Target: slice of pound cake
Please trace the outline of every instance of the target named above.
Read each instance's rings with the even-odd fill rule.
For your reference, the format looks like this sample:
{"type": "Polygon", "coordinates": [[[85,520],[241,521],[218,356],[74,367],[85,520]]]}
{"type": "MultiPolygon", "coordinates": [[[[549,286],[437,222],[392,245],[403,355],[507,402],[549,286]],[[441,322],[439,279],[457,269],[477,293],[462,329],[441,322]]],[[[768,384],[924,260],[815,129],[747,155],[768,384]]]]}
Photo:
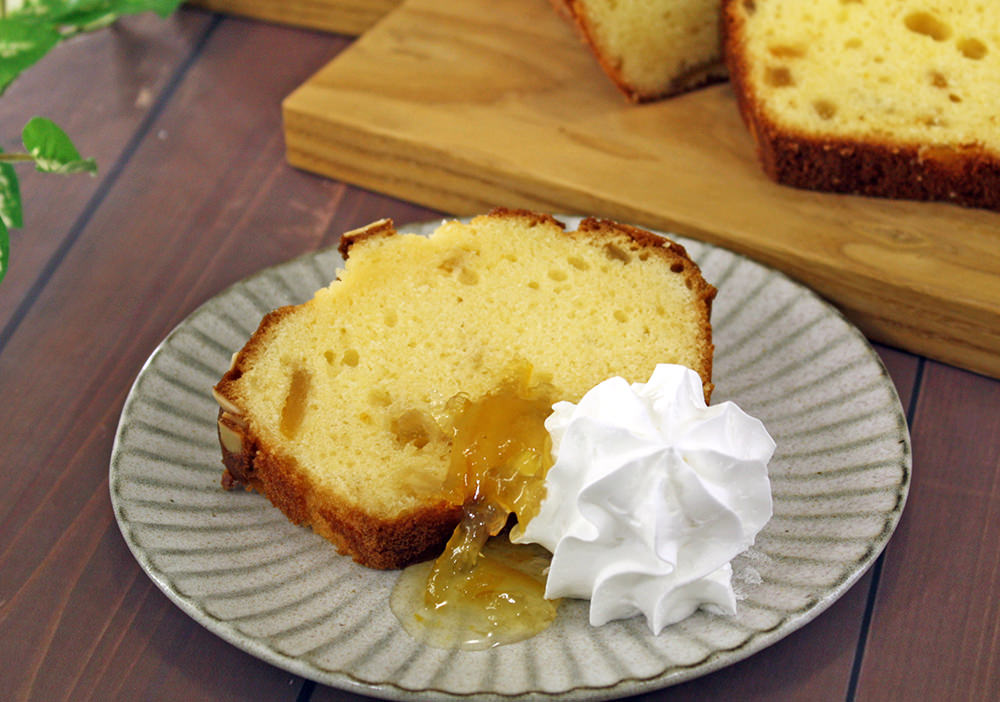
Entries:
{"type": "Polygon", "coordinates": [[[214,390],[220,406],[219,433],[225,467],[223,485],[243,484],[263,493],[295,523],[310,526],[364,566],[393,569],[437,554],[459,521],[465,497],[445,495],[457,400],[483,398],[515,373],[549,389],[552,399],[577,401],[596,384],[617,374],[632,382],[644,382],[658,363],[680,363],[699,372],[707,398],[711,393],[712,342],[709,312],[715,292],[680,245],[643,230],[603,220],[587,219],[571,232],[550,216],[523,211],[498,210],[465,223],[445,221],[431,237],[397,234],[388,219],[344,235],[340,249],[347,262],[335,281],[304,304],[277,309],[265,317],[214,390]]]}
{"type": "Polygon", "coordinates": [[[655,100],[726,78],[726,71],[722,58],[720,35],[720,0],[551,0],[557,11],[572,22],[607,74],[631,101],[640,102],[655,100]]]}
{"type": "Polygon", "coordinates": [[[725,0],[723,7],[725,55],[742,115],[752,134],[764,171],[778,182],[803,188],[899,198],[950,201],[969,206],[1000,209],[1000,2],[949,0],[928,3],[911,0],[725,0]]]}

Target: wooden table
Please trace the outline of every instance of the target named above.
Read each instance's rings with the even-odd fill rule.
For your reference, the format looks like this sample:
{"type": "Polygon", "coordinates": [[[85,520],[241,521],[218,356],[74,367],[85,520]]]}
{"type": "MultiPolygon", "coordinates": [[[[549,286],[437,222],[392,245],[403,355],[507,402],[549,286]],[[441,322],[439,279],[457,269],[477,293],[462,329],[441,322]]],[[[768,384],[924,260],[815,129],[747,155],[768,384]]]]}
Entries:
{"type": "MultiPolygon", "coordinates": [[[[118,417],[131,382],[156,344],[199,304],[255,270],[335,242],[341,232],[386,215],[401,224],[438,217],[440,213],[293,170],[285,164],[279,101],[349,43],[350,39],[185,10],[168,21],[142,16],[60,47],[11,87],[0,103],[0,143],[10,150],[28,118],[38,113],[57,121],[102,168],[97,178],[43,176],[21,169],[26,226],[13,234],[11,270],[0,288],[0,553],[0,696],[9,699],[207,699],[333,700],[361,697],[315,684],[258,660],[204,630],[160,593],[131,556],[115,524],[108,493],[108,461],[118,417]]],[[[874,568],[828,611],[792,636],[738,664],[688,683],[641,697],[646,700],[727,699],[766,700],[1000,699],[1000,382],[890,348],[878,347],[908,412],[915,462],[909,501],[895,536],[874,568]]]]}

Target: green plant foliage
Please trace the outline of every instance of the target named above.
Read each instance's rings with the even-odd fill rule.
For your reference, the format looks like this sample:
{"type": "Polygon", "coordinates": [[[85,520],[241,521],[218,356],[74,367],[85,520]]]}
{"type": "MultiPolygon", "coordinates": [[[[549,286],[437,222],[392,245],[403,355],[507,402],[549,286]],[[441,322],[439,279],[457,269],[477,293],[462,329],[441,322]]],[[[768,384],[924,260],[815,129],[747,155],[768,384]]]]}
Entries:
{"type": "Polygon", "coordinates": [[[41,117],[33,117],[24,128],[22,132],[23,145],[34,160],[37,171],[64,174],[82,172],[96,173],[98,167],[93,159],[83,159],[65,132],[52,121],[41,117]]]}
{"type": "Polygon", "coordinates": [[[7,162],[0,162],[0,219],[7,228],[18,228],[23,226],[21,199],[18,180],[13,165],[7,162]]]}
{"type": "Polygon", "coordinates": [[[0,94],[21,73],[39,60],[60,41],[60,35],[54,28],[44,25],[40,25],[30,19],[18,17],[7,17],[0,20],[0,94]]]}
{"type": "Polygon", "coordinates": [[[151,11],[163,17],[169,16],[182,0],[0,0],[0,95],[18,75],[36,62],[61,41],[77,34],[105,27],[121,16],[151,11]]]}
{"type": "MultiPolygon", "coordinates": [[[[163,17],[169,16],[183,0],[0,0],[0,95],[25,70],[34,64],[60,42],[77,34],[105,27],[122,16],[151,11],[163,17]]],[[[21,138],[27,153],[0,153],[0,281],[4,277],[9,266],[10,246],[9,229],[23,227],[23,218],[20,191],[14,164],[21,162],[33,162],[38,171],[59,174],[84,173],[96,174],[97,165],[93,158],[83,159],[65,132],[50,120],[35,116],[24,128],[21,138]]]]}
{"type": "Polygon", "coordinates": [[[81,157],[75,146],[63,130],[50,120],[34,116],[21,131],[25,153],[5,153],[0,150],[0,282],[4,277],[9,267],[10,247],[9,229],[23,227],[23,217],[20,190],[14,164],[19,163],[33,163],[38,171],[49,173],[67,174],[84,172],[93,175],[97,173],[97,165],[94,159],[81,157]]]}
{"type": "Polygon", "coordinates": [[[0,280],[1,282],[6,273],[8,267],[10,242],[8,230],[2,219],[0,219],[0,280]]]}

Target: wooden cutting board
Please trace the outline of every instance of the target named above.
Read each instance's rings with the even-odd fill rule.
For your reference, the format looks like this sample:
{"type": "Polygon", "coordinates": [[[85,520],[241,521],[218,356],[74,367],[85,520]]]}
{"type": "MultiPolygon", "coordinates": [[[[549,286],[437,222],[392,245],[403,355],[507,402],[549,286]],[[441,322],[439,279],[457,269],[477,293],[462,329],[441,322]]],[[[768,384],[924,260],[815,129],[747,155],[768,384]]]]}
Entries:
{"type": "Polygon", "coordinates": [[[406,0],[284,101],[287,158],[293,165],[458,215],[483,212],[498,204],[565,213],[602,215],[717,243],[783,270],[831,300],[871,338],[1000,378],[1000,214],[941,204],[894,201],[808,192],[776,185],[761,174],[728,83],[643,107],[628,104],[600,71],[593,58],[545,0],[469,0],[459,3],[406,0]]]}
{"type": "Polygon", "coordinates": [[[365,31],[390,10],[397,6],[401,0],[187,0],[190,4],[214,11],[239,15],[267,21],[355,36],[365,31]]]}

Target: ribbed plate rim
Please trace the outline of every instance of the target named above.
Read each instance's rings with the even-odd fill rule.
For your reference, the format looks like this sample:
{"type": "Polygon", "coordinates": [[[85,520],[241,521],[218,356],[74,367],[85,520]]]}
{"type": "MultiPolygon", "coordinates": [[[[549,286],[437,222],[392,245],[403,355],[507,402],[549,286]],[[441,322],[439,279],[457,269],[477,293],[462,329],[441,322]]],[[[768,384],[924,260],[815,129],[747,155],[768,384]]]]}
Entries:
{"type": "MultiPolygon", "coordinates": [[[[150,354],[132,385],[123,407],[112,450],[109,471],[109,486],[116,522],[130,550],[142,568],[162,592],[186,613],[207,629],[246,652],[288,671],[318,682],[358,693],[390,699],[481,699],[485,700],[526,699],[610,699],[659,689],[704,675],[737,662],[771,645],[810,622],[843,595],[871,566],[883,550],[897,525],[906,501],[912,467],[912,458],[906,421],[895,388],[880,358],[861,333],[838,310],[811,291],[782,273],[727,249],[670,233],[658,232],[698,253],[693,256],[701,261],[716,252],[732,257],[733,265],[757,267],[767,279],[780,280],[795,287],[802,298],[821,307],[828,316],[836,320],[853,339],[867,349],[866,363],[874,364],[884,390],[896,399],[893,408],[901,450],[896,503],[885,512],[881,531],[872,538],[867,552],[843,578],[825,590],[823,595],[802,611],[791,614],[774,627],[752,635],[735,648],[715,650],[694,665],[676,666],[647,677],[627,677],[607,686],[583,686],[552,692],[540,690],[514,694],[480,691],[462,692],[431,688],[410,688],[388,681],[374,682],[357,677],[349,670],[334,671],[321,668],[299,658],[286,655],[210,614],[196,602],[179,591],[169,575],[156,568],[145,549],[135,540],[125,506],[126,500],[118,490],[121,478],[119,467],[129,440],[126,433],[142,381],[175,338],[186,330],[193,320],[266,278],[272,279],[303,264],[313,264],[319,257],[336,255],[333,248],[312,252],[262,270],[232,285],[200,306],[174,328],[150,354]]],[[[438,220],[401,227],[400,231],[426,234],[439,224],[438,220]]],[[[557,215],[571,229],[580,217],[557,215]]]]}

